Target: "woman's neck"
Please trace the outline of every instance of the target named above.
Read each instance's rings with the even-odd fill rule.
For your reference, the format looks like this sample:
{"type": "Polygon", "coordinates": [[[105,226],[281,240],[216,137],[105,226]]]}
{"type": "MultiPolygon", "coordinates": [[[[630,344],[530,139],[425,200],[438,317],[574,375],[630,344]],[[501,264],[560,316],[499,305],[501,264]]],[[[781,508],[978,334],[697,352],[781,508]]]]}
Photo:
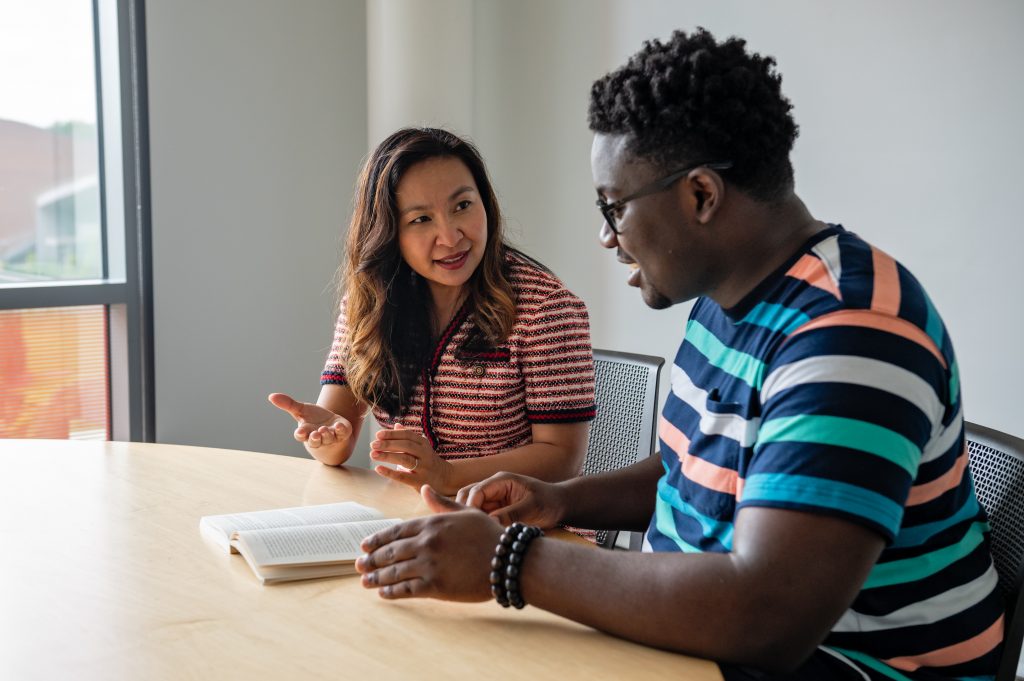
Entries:
{"type": "Polygon", "coordinates": [[[435,328],[438,334],[442,334],[454,317],[465,298],[465,287],[456,288],[439,286],[431,288],[431,296],[433,304],[433,317],[435,328]]]}

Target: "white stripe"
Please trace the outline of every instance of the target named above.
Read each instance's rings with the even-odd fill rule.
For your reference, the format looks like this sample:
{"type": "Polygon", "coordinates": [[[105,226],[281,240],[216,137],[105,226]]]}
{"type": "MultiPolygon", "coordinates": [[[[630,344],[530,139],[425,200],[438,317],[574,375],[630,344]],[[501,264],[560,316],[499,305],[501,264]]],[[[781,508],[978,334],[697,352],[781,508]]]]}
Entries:
{"type": "Polygon", "coordinates": [[[766,379],[761,390],[761,403],[765,404],[780,391],[800,385],[827,382],[860,385],[884,391],[900,397],[912,403],[934,424],[941,421],[945,408],[932,386],[912,372],[887,362],[857,356],[835,355],[824,355],[812,357],[787,364],[775,369],[766,379]]]}
{"type": "Polygon", "coordinates": [[[921,463],[925,463],[932,460],[939,458],[947,452],[956,444],[963,425],[963,417],[962,408],[960,408],[955,417],[948,427],[937,431],[925,446],[922,454],[921,463]]]}
{"type": "Polygon", "coordinates": [[[839,235],[834,235],[815,245],[811,250],[823,263],[838,291],[840,279],[842,270],[841,265],[840,249],[838,243],[839,235]]]}
{"type": "Polygon", "coordinates": [[[842,633],[879,631],[931,624],[966,610],[975,605],[991,594],[998,584],[998,575],[991,565],[984,574],[972,581],[926,599],[909,605],[885,615],[867,615],[849,609],[832,628],[833,632],[842,633]]]}
{"type": "Polygon", "coordinates": [[[673,394],[700,414],[700,431],[706,435],[720,435],[736,441],[743,447],[748,447],[754,444],[760,424],[760,418],[746,419],[737,414],[722,414],[709,412],[707,408],[708,392],[695,385],[682,368],[673,363],[671,375],[671,385],[673,394]]]}
{"type": "Polygon", "coordinates": [[[855,663],[839,653],[824,646],[819,646],[818,649],[832,656],[852,668],[866,681],[871,681],[870,677],[855,663]]]}

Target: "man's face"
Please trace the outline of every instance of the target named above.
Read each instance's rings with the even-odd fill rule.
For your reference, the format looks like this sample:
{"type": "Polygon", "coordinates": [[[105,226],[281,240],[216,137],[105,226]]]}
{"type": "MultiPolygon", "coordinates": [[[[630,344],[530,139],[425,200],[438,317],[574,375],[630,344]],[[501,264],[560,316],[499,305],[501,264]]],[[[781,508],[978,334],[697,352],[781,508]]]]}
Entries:
{"type": "MultiPolygon", "coordinates": [[[[661,309],[697,297],[707,291],[707,282],[710,266],[708,249],[703,241],[707,229],[693,220],[692,207],[688,216],[686,178],[664,190],[628,201],[616,214],[618,235],[604,221],[599,239],[604,247],[617,249],[618,260],[633,267],[626,283],[640,289],[645,303],[652,308],[661,309]]],[[[634,156],[627,150],[626,136],[597,134],[593,140],[591,161],[594,184],[600,197],[609,204],[668,174],[663,170],[634,156]]]]}

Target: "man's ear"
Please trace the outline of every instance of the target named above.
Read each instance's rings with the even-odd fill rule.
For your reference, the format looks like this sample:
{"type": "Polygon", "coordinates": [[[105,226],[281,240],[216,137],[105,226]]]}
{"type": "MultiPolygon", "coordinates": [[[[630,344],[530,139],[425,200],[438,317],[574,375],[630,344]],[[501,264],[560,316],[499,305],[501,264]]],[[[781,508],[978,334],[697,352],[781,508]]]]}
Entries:
{"type": "Polygon", "coordinates": [[[683,184],[690,195],[695,218],[699,224],[707,224],[713,218],[724,198],[725,186],[721,177],[715,172],[705,168],[697,168],[686,177],[683,184]]]}

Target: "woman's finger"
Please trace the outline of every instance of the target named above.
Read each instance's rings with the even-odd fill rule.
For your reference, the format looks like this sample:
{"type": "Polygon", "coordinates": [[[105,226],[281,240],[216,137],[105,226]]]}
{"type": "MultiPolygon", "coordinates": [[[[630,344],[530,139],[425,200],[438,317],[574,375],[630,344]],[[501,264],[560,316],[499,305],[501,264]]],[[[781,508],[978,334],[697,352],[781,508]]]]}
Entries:
{"type": "Polygon", "coordinates": [[[371,459],[385,463],[401,466],[408,472],[412,472],[418,468],[420,462],[419,458],[411,454],[401,452],[385,451],[372,451],[370,455],[371,459]]]}
{"type": "Polygon", "coordinates": [[[420,478],[418,478],[415,472],[404,472],[393,469],[386,466],[377,466],[373,469],[377,474],[388,479],[418,488],[420,478]]]}
{"type": "Polygon", "coordinates": [[[401,429],[399,430],[381,430],[377,432],[375,437],[377,441],[405,441],[421,443],[426,441],[425,435],[420,431],[408,429],[401,429]]]}
{"type": "Polygon", "coordinates": [[[274,406],[287,412],[297,421],[302,421],[302,403],[295,400],[287,394],[279,393],[271,393],[267,398],[274,406]]]}
{"type": "Polygon", "coordinates": [[[405,452],[407,453],[423,451],[425,442],[416,440],[396,440],[382,441],[378,440],[371,443],[371,451],[405,452]]]}

